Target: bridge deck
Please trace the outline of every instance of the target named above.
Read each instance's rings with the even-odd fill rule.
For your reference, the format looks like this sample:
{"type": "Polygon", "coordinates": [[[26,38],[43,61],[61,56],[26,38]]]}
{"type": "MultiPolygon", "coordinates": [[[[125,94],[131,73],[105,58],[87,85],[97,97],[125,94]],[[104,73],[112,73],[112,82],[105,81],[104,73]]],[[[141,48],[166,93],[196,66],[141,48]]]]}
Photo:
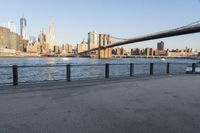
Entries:
{"type": "Polygon", "coordinates": [[[200,131],[200,87],[199,87],[200,75],[183,75],[181,76],[170,76],[136,79],[130,79],[105,81],[83,82],[61,83],[52,83],[48,84],[20,86],[14,89],[11,87],[1,87],[0,92],[0,133],[34,133],[38,132],[55,133],[113,133],[158,133],[199,133],[200,131]]]}

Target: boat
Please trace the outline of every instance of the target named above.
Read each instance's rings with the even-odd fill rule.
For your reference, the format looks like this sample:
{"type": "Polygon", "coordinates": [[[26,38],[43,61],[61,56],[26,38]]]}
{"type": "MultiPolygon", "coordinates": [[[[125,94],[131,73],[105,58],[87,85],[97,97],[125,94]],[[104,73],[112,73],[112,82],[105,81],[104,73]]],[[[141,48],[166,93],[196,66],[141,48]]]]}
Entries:
{"type": "Polygon", "coordinates": [[[167,60],[165,58],[161,58],[162,62],[163,61],[167,60]]]}

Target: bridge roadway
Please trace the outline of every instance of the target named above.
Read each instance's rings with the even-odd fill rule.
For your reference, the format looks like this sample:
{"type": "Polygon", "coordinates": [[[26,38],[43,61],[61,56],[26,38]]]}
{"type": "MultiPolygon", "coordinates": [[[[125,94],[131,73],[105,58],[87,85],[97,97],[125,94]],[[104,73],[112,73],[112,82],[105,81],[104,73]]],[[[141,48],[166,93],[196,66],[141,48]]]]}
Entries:
{"type": "Polygon", "coordinates": [[[88,82],[88,81],[65,83],[67,82],[54,82],[46,84],[28,85],[13,87],[0,87],[0,133],[199,133],[200,131],[200,87],[199,87],[200,75],[191,75],[169,76],[160,76],[141,78],[136,78],[101,80],[102,81],[95,80],[88,82]]]}

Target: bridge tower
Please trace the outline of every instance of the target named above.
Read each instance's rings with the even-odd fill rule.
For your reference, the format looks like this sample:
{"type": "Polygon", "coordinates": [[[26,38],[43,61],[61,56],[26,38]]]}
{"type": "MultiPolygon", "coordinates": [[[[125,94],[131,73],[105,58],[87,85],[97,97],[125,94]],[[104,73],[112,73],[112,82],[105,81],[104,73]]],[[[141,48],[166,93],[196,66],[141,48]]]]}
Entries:
{"type": "Polygon", "coordinates": [[[111,57],[112,49],[110,48],[101,49],[102,46],[106,46],[111,44],[110,37],[110,35],[104,34],[99,34],[99,42],[98,57],[100,59],[107,59],[111,57]]]}

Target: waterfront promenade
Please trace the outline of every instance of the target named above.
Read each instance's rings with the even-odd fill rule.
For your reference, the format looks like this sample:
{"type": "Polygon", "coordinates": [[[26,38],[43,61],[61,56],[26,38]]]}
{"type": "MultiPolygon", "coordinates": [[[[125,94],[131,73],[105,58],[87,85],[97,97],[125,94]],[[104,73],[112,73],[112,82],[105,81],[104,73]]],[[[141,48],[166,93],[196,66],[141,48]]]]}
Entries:
{"type": "Polygon", "coordinates": [[[88,81],[60,82],[53,82],[46,84],[0,87],[0,133],[200,133],[200,75],[186,75],[172,76],[168,75],[166,76],[153,76],[137,78],[115,79],[107,79],[88,81]]]}

